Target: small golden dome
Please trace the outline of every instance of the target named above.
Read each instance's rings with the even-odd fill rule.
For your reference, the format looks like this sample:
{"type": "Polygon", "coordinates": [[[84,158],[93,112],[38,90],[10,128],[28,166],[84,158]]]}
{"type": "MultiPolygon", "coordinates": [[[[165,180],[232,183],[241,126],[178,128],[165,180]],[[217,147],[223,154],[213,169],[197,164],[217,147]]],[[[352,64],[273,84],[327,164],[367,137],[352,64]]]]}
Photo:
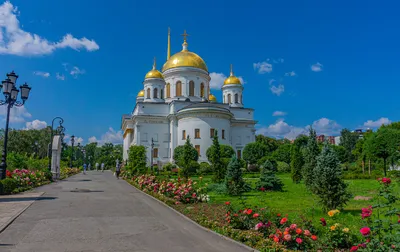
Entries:
{"type": "Polygon", "coordinates": [[[217,101],[216,97],[212,94],[210,94],[208,98],[208,100],[213,102],[217,102],[217,101]]]}
{"type": "Polygon", "coordinates": [[[231,64],[231,70],[230,75],[226,80],[225,78],[224,85],[240,85],[242,84],[240,80],[240,79],[235,76],[234,77],[232,66],[231,64]]]}
{"type": "Polygon", "coordinates": [[[201,69],[207,72],[208,72],[208,69],[205,62],[204,61],[200,56],[195,53],[188,51],[187,46],[188,48],[188,44],[186,40],[186,35],[187,37],[186,30],[182,36],[184,36],[184,43],[182,44],[183,48],[182,51],[177,53],[170,57],[164,65],[162,69],[162,73],[169,69],[179,67],[192,67],[201,69]]]}
{"type": "Polygon", "coordinates": [[[156,69],[156,60],[154,57],[154,61],[152,70],[151,70],[145,75],[145,79],[151,78],[155,78],[164,79],[164,78],[161,72],[156,69]]]}
{"type": "Polygon", "coordinates": [[[139,91],[137,97],[144,97],[145,93],[144,94],[144,90],[140,90],[142,91],[139,91]]]}

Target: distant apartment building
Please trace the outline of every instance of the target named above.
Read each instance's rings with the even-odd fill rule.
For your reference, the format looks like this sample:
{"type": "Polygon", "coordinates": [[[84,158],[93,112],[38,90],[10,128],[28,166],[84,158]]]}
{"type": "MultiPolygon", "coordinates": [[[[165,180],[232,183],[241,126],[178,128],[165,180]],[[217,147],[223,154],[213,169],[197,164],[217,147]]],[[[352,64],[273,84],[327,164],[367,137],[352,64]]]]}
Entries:
{"type": "Polygon", "coordinates": [[[334,136],[330,136],[320,135],[318,136],[317,137],[317,141],[322,143],[322,142],[326,141],[331,144],[335,144],[335,138],[334,136]]]}

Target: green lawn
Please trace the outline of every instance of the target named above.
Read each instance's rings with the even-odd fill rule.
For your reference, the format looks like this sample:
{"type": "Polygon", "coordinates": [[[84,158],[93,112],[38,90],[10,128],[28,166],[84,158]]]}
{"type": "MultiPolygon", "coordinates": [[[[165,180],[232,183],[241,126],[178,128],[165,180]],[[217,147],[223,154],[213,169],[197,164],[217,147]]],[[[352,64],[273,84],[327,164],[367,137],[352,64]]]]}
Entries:
{"type": "MultiPolygon", "coordinates": [[[[283,214],[288,214],[288,218],[298,219],[303,216],[316,222],[322,217],[329,219],[326,213],[322,211],[321,206],[318,202],[318,198],[307,191],[303,183],[298,184],[294,184],[288,174],[278,175],[281,178],[285,185],[283,192],[262,192],[254,191],[244,194],[242,198],[219,194],[212,191],[208,192],[212,203],[223,203],[229,200],[236,208],[243,208],[241,203],[244,199],[247,207],[268,207],[274,212],[283,214]]],[[[361,224],[361,208],[376,204],[377,202],[376,196],[379,184],[376,180],[348,180],[350,192],[354,195],[345,207],[341,214],[340,222],[345,223],[350,227],[358,228],[361,224]],[[371,197],[371,200],[354,200],[355,196],[371,197]]],[[[395,186],[395,193],[399,197],[400,187],[394,180],[393,183],[395,186]]],[[[258,179],[256,178],[245,178],[246,181],[254,185],[258,179]]],[[[202,183],[211,183],[210,177],[204,177],[202,183]]],[[[192,177],[193,180],[198,181],[198,177],[192,177]]]]}

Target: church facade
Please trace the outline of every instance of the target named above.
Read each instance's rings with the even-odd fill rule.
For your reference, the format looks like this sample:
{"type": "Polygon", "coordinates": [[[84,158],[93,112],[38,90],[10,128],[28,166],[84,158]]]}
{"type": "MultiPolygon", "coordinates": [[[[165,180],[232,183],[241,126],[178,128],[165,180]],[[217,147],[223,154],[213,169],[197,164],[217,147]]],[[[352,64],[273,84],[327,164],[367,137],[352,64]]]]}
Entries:
{"type": "Polygon", "coordinates": [[[138,93],[135,106],[132,113],[122,117],[123,142],[123,158],[127,161],[130,145],[142,145],[146,147],[148,164],[152,160],[154,164],[162,164],[173,161],[174,149],[180,145],[184,145],[186,138],[190,136],[191,142],[199,154],[199,161],[207,161],[206,150],[212,145],[214,134],[218,133],[219,142],[233,147],[238,157],[242,157],[242,150],[246,144],[255,141],[255,132],[254,109],[243,107],[243,86],[240,80],[234,74],[231,67],[230,75],[224,82],[222,89],[222,102],[218,102],[216,98],[210,91],[210,77],[205,61],[198,55],[189,51],[185,31],[182,51],[170,56],[170,33],[168,33],[168,48],[167,59],[160,72],[156,67],[155,60],[152,69],[145,76],[143,83],[143,89],[138,93]]]}

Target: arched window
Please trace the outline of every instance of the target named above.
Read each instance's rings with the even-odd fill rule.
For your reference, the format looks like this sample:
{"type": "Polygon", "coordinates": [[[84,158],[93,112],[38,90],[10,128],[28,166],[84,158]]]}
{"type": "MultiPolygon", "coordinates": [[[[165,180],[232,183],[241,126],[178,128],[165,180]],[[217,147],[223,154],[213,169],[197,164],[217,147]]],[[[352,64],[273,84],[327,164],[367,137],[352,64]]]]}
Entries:
{"type": "Polygon", "coordinates": [[[231,94],[228,94],[228,104],[231,104],[231,94]]]}
{"type": "Polygon", "coordinates": [[[190,81],[189,84],[189,96],[194,96],[194,90],[195,86],[193,81],[190,81]]]}
{"type": "Polygon", "coordinates": [[[204,97],[204,83],[201,83],[200,88],[200,97],[204,97]]]}
{"type": "Polygon", "coordinates": [[[175,90],[176,88],[175,92],[176,90],[176,96],[182,96],[182,84],[179,80],[176,84],[175,90]]]}
{"type": "Polygon", "coordinates": [[[167,83],[166,86],[166,98],[170,98],[170,83],[167,83]]]}
{"type": "Polygon", "coordinates": [[[153,91],[153,98],[158,98],[158,90],[156,87],[153,91]]]}
{"type": "Polygon", "coordinates": [[[161,88],[160,97],[162,99],[164,99],[164,92],[163,94],[164,90],[162,89],[161,88]]]}
{"type": "Polygon", "coordinates": [[[238,103],[239,101],[238,94],[236,92],[235,97],[235,103],[238,103]]]}
{"type": "Polygon", "coordinates": [[[150,88],[147,88],[147,99],[150,99],[150,88]]]}

